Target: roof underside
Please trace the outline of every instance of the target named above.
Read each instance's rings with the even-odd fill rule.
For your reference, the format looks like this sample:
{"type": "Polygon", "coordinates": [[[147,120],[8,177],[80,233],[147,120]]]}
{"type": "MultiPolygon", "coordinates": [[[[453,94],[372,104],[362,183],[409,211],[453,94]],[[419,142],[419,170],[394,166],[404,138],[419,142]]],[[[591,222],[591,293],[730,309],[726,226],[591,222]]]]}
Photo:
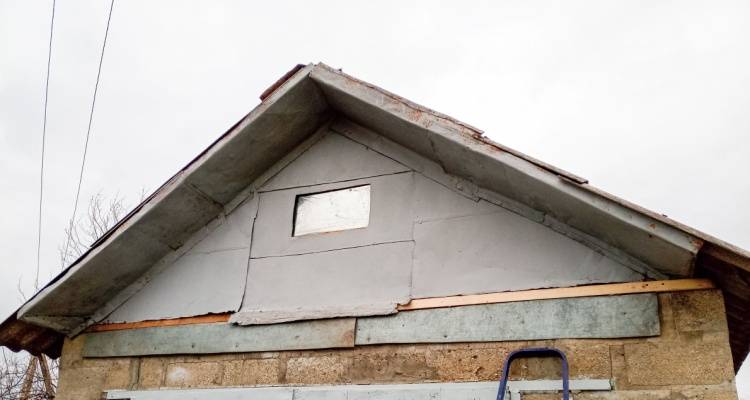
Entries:
{"type": "Polygon", "coordinates": [[[750,334],[750,323],[742,319],[750,306],[750,254],[714,238],[593,188],[583,179],[490,141],[477,129],[411,102],[321,64],[297,67],[263,94],[263,102],[174,176],[93,245],[91,249],[38,293],[0,326],[0,343],[14,350],[23,349],[56,357],[59,353],[62,334],[73,335],[98,320],[92,317],[96,311],[109,306],[113,297],[139,278],[161,258],[180,247],[192,234],[222,213],[227,213],[249,194],[248,188],[254,180],[332,117],[341,115],[382,134],[393,141],[439,163],[447,173],[466,179],[477,186],[467,190],[490,190],[517,202],[532,212],[534,219],[549,224],[563,224],[577,231],[589,245],[616,249],[648,269],[670,277],[705,276],[712,278],[724,290],[736,368],[747,353],[750,334]]]}

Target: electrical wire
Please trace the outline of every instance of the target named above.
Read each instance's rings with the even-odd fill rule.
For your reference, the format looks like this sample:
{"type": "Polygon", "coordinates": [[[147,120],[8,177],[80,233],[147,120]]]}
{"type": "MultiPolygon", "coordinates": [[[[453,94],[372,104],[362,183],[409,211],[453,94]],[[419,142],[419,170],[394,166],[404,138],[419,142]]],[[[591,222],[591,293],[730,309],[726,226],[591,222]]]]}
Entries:
{"type": "Polygon", "coordinates": [[[71,217],[64,249],[63,256],[64,260],[67,258],[70,241],[78,206],[81,188],[85,166],[93,118],[99,84],[100,80],[104,56],[110,25],[114,3],[114,0],[111,0],[109,12],[99,61],[97,75],[93,95],[90,111],[88,126],[86,136],[78,182],[75,199],[72,217],[71,217]]]}
{"type": "Polygon", "coordinates": [[[36,270],[34,284],[34,289],[38,290],[40,267],[41,235],[42,233],[42,218],[43,192],[45,155],[46,139],[49,84],[51,64],[52,47],[54,27],[54,23],[56,0],[52,0],[52,9],[49,38],[47,67],[46,74],[44,98],[43,129],[42,134],[41,157],[39,193],[37,241],[36,270]]]}

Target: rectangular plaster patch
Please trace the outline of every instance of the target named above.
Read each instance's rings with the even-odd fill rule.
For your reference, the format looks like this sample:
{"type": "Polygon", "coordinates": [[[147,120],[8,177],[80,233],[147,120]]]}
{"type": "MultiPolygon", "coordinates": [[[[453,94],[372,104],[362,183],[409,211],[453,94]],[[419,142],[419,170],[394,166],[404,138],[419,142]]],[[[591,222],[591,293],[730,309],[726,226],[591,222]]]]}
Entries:
{"type": "Polygon", "coordinates": [[[264,324],[306,319],[315,319],[348,316],[379,315],[395,313],[397,304],[409,302],[413,243],[408,241],[382,244],[293,256],[251,259],[245,296],[240,311],[232,316],[231,322],[242,324],[264,324]]]}
{"type": "Polygon", "coordinates": [[[412,240],[412,196],[414,189],[414,177],[411,171],[389,175],[330,184],[310,186],[260,193],[259,213],[255,224],[251,258],[260,258],[303,254],[390,242],[412,240]],[[354,187],[370,184],[370,213],[368,226],[363,228],[293,237],[294,215],[296,196],[354,187]]]}

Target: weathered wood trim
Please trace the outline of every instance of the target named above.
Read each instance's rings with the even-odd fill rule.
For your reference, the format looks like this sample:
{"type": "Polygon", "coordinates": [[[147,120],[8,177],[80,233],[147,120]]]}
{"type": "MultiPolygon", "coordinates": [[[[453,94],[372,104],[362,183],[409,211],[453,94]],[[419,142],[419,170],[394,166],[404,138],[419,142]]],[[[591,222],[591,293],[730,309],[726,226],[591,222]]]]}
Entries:
{"type": "Polygon", "coordinates": [[[472,305],[502,303],[535,300],[604,296],[643,293],[675,292],[682,291],[710,289],[716,288],[713,282],[707,279],[681,279],[677,280],[634,282],[583,286],[560,288],[540,289],[511,292],[491,293],[486,294],[414,299],[408,304],[398,306],[398,311],[404,311],[472,305]]]}
{"type": "Polygon", "coordinates": [[[553,299],[420,310],[399,313],[392,316],[361,318],[357,320],[355,345],[406,343],[499,342],[504,341],[558,339],[568,338],[591,339],[659,336],[660,332],[658,301],[656,294],[645,293],[619,296],[553,299]]]}
{"type": "Polygon", "coordinates": [[[101,332],[144,328],[159,327],[177,326],[198,324],[219,323],[225,323],[229,320],[231,313],[222,313],[220,314],[213,314],[198,316],[159,320],[153,320],[124,323],[109,323],[93,325],[88,328],[85,333],[101,332]]]}

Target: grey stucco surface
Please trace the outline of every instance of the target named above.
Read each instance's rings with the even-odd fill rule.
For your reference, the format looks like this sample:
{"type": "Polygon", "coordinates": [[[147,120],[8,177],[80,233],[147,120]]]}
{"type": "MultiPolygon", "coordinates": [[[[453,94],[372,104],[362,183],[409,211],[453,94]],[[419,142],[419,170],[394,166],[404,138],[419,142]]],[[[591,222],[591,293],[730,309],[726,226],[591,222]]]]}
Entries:
{"type": "Polygon", "coordinates": [[[252,196],[254,201],[240,206],[216,229],[107,318],[110,323],[178,317],[239,310],[230,321],[240,324],[266,324],[297,320],[352,316],[383,315],[396,313],[396,304],[418,298],[641,280],[644,276],[608,257],[517,212],[496,204],[496,197],[483,198],[472,184],[444,173],[437,164],[373,133],[360,132],[350,123],[347,137],[327,130],[312,145],[305,144],[299,155],[280,165],[252,196]],[[362,185],[371,185],[371,221],[366,228],[293,237],[294,202],[297,195],[347,188],[362,185]]]}
{"type": "Polygon", "coordinates": [[[415,252],[414,256],[412,296],[416,298],[529,289],[534,288],[572,286],[584,283],[597,283],[639,280],[642,275],[544,226],[501,208],[482,201],[474,202],[437,187],[435,183],[426,182],[417,188],[433,187],[419,190],[416,197],[423,200],[430,199],[443,200],[426,203],[415,212],[423,218],[414,225],[415,252]],[[442,191],[443,195],[439,197],[431,193],[442,191]]]}
{"type": "Polygon", "coordinates": [[[245,297],[241,310],[232,316],[231,322],[243,324],[275,323],[292,320],[346,316],[389,314],[395,312],[396,303],[408,303],[410,290],[412,241],[373,245],[294,256],[261,258],[251,260],[245,297]]]}
{"type": "Polygon", "coordinates": [[[256,206],[253,202],[246,202],[229,214],[216,228],[160,273],[156,274],[141,290],[131,297],[106,318],[105,322],[124,322],[171,318],[235,311],[239,308],[244,293],[253,224],[256,206]]]}
{"type": "Polygon", "coordinates": [[[255,228],[256,236],[252,246],[251,257],[256,258],[309,253],[398,241],[412,240],[412,194],[414,190],[413,172],[395,174],[328,184],[299,187],[291,189],[260,193],[259,212],[255,228]],[[366,228],[293,237],[292,233],[295,199],[297,195],[347,188],[367,184],[371,185],[370,214],[370,223],[366,228]]]}
{"type": "Polygon", "coordinates": [[[302,154],[291,164],[278,173],[261,187],[259,191],[268,191],[320,184],[338,182],[368,177],[410,171],[407,167],[395,161],[385,157],[369,149],[362,145],[333,132],[329,132],[307,151],[302,154]]]}

